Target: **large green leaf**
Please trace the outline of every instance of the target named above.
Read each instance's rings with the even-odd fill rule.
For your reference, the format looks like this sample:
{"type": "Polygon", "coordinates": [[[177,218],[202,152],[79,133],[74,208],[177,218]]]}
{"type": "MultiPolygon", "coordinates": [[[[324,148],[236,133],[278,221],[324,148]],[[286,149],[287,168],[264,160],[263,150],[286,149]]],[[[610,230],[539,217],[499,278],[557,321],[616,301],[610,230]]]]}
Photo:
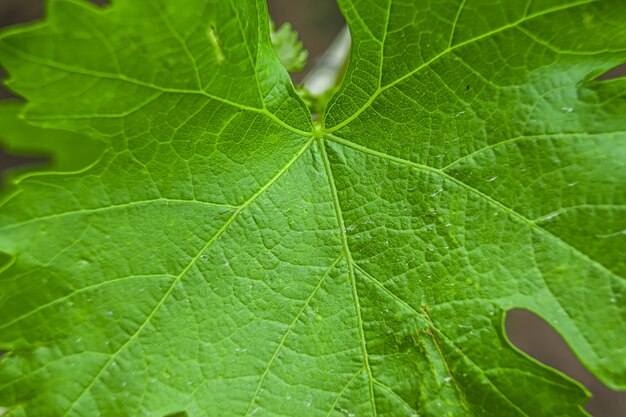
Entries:
{"type": "Polygon", "coordinates": [[[105,145],[99,159],[79,173],[47,174],[21,180],[18,191],[5,198],[0,217],[0,249],[14,257],[0,277],[0,348],[9,351],[0,368],[0,402],[16,416],[466,416],[577,416],[587,395],[578,384],[517,352],[505,338],[502,321],[509,308],[527,308],[542,316],[560,332],[584,364],[609,387],[626,389],[626,100],[624,80],[597,82],[593,77],[626,60],[626,1],[610,0],[592,2],[463,0],[454,1],[340,0],[354,39],[353,53],[344,84],[326,111],[324,124],[312,125],[271,45],[264,0],[118,0],[104,11],[77,0],[53,0],[45,23],[5,32],[0,41],[0,58],[12,76],[9,86],[29,100],[26,117],[32,124],[89,134],[105,145]]]}

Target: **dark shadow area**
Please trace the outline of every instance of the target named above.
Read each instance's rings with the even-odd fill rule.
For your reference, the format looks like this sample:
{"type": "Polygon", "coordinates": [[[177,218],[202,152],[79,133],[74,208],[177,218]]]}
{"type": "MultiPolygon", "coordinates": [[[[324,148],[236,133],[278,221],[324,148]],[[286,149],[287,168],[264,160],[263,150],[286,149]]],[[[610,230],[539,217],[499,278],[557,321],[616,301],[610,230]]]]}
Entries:
{"type": "Polygon", "coordinates": [[[175,414],[170,414],[164,417],[188,417],[188,416],[187,412],[183,411],[182,412],[174,413],[175,414]]]}
{"type": "Polygon", "coordinates": [[[590,373],[579,361],[562,338],[551,326],[538,316],[526,310],[517,309],[509,312],[506,319],[506,328],[508,337],[514,345],[532,357],[549,366],[559,370],[582,383],[593,394],[593,398],[586,404],[587,411],[595,417],[626,417],[626,393],[613,391],[609,389],[590,373]]]}
{"type": "MultiPolygon", "coordinates": [[[[596,79],[600,80],[606,80],[623,77],[626,77],[626,64],[617,67],[603,74],[596,79]]],[[[624,416],[625,414],[626,416],[626,410],[625,412],[624,416]]]]}
{"type": "Polygon", "coordinates": [[[44,8],[43,1],[39,0],[2,0],[0,3],[0,26],[4,27],[34,20],[41,17],[44,8]]]}
{"type": "MultiPolygon", "coordinates": [[[[41,156],[31,156],[13,155],[0,148],[0,183],[4,183],[5,177],[5,171],[15,168],[19,168],[24,169],[30,167],[36,168],[45,165],[48,160],[48,158],[41,156]]],[[[3,134],[0,131],[0,136],[3,134]]]]}

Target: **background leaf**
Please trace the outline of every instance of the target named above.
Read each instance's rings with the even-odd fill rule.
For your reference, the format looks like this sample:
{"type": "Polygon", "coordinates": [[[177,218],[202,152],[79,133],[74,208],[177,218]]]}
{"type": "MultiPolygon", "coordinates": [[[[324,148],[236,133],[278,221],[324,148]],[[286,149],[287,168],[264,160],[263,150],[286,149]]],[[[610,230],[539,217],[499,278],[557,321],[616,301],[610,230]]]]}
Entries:
{"type": "Polygon", "coordinates": [[[289,23],[283,23],[278,29],[272,21],[271,26],[271,39],[275,50],[281,62],[289,72],[299,72],[306,66],[308,57],[308,52],[304,47],[302,43],[298,38],[298,34],[289,23]]]}

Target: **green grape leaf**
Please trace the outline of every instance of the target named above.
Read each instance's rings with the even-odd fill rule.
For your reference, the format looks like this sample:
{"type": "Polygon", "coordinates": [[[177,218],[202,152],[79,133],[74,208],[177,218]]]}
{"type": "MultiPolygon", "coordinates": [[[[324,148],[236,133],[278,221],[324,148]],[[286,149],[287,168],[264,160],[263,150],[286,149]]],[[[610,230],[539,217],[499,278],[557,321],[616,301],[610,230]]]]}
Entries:
{"type": "Polygon", "coordinates": [[[586,367],[612,389],[626,389],[626,81],[596,81],[595,77],[626,61],[626,1],[466,0],[408,2],[397,0],[338,0],[354,39],[346,80],[327,107],[322,123],[313,123],[272,46],[265,0],[118,0],[103,10],[78,0],[51,0],[45,22],[6,31],[0,36],[0,60],[11,76],[8,85],[28,100],[25,119],[46,129],[62,129],[95,139],[104,149],[79,172],[45,173],[21,179],[16,191],[5,197],[0,212],[0,250],[12,256],[0,276],[0,349],[7,351],[0,367],[0,404],[13,416],[393,416],[582,416],[588,394],[579,384],[525,356],[510,344],[502,327],[507,310],[528,308],[548,321],[565,339],[586,367]]]}
{"type": "Polygon", "coordinates": [[[295,31],[290,23],[285,23],[277,28],[272,20],[270,33],[272,43],[279,58],[282,63],[289,72],[299,72],[303,70],[307,63],[309,54],[299,39],[298,33],[295,31]]]}
{"type": "MultiPolygon", "coordinates": [[[[76,171],[81,169],[91,161],[96,160],[103,150],[97,142],[84,135],[29,125],[21,116],[24,107],[23,103],[13,100],[0,101],[0,146],[13,154],[45,157],[49,160],[38,168],[50,171],[76,171]]],[[[11,170],[11,177],[18,177],[23,171],[32,170],[33,166],[29,166],[11,170]]],[[[14,180],[19,182],[19,177],[14,180]]]]}

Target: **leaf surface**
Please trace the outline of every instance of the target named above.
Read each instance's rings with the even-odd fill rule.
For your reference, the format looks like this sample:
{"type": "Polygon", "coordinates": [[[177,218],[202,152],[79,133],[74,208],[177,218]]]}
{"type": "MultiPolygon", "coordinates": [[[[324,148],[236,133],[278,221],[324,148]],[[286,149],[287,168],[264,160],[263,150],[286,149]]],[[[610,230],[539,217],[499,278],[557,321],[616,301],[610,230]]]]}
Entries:
{"type": "MultiPolygon", "coordinates": [[[[21,115],[24,107],[24,103],[14,100],[5,100],[0,103],[0,145],[6,150],[15,155],[25,155],[46,157],[50,160],[38,167],[48,171],[76,171],[81,169],[90,162],[98,158],[102,151],[98,143],[84,135],[49,129],[44,129],[28,124],[21,115]]],[[[11,169],[11,175],[14,176],[23,171],[32,170],[32,165],[22,168],[11,169]]]]}
{"type": "Polygon", "coordinates": [[[272,47],[266,5],[262,0],[191,0],[177,1],[119,0],[103,11],[76,0],[53,0],[46,22],[5,32],[0,39],[0,59],[11,75],[9,86],[29,100],[26,119],[45,128],[65,129],[95,138],[105,146],[97,161],[79,172],[48,173],[22,179],[16,191],[5,198],[0,215],[0,249],[14,257],[0,277],[0,348],[9,352],[0,369],[0,402],[18,416],[417,416],[582,416],[586,393],[578,384],[526,357],[510,345],[503,331],[503,318],[510,308],[526,308],[539,314],[561,333],[584,364],[610,387],[626,389],[626,266],[623,255],[626,244],[626,85],[623,80],[594,81],[594,77],[626,60],[626,2],[616,1],[579,2],[339,0],[355,41],[344,84],[327,108],[323,124],[313,124],[272,47]]]}

